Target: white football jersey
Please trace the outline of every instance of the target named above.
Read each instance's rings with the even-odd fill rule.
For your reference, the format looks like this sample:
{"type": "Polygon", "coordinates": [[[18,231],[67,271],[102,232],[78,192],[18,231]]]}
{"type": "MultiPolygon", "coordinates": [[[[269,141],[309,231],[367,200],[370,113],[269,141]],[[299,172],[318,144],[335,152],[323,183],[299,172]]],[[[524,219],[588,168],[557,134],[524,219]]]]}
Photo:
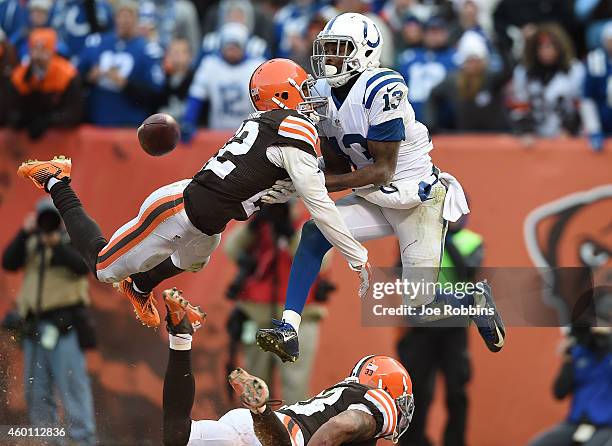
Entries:
{"type": "Polygon", "coordinates": [[[221,57],[214,55],[204,58],[199,65],[190,88],[189,95],[201,100],[208,100],[210,105],[209,118],[209,129],[228,129],[236,130],[253,110],[249,96],[249,80],[253,72],[266,59],[260,58],[249,58],[238,64],[234,65],[229,64],[221,57]]]}
{"type": "Polygon", "coordinates": [[[349,157],[354,168],[359,169],[374,163],[373,157],[367,149],[367,140],[386,141],[396,141],[401,140],[396,171],[392,180],[412,179],[421,180],[430,178],[433,166],[429,154],[433,147],[427,128],[421,123],[415,120],[415,113],[407,98],[408,89],[402,76],[389,68],[377,68],[364,71],[353,86],[342,104],[331,94],[331,88],[323,78],[316,83],[316,94],[327,97],[329,102],[328,119],[322,119],[319,124],[321,138],[328,138],[329,144],[338,151],[349,157]],[[392,127],[384,124],[397,119],[403,120],[392,127]]]}

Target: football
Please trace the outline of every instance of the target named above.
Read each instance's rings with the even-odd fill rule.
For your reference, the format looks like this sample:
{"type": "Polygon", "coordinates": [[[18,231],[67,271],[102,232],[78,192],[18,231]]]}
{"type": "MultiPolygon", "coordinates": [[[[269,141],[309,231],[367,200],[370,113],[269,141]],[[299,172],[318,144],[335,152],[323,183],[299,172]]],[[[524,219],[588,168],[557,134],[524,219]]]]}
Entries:
{"type": "Polygon", "coordinates": [[[150,155],[155,156],[161,156],[173,150],[179,142],[180,136],[180,127],[173,117],[164,113],[159,113],[150,116],[143,121],[137,132],[139,142],[144,151],[150,155]]]}

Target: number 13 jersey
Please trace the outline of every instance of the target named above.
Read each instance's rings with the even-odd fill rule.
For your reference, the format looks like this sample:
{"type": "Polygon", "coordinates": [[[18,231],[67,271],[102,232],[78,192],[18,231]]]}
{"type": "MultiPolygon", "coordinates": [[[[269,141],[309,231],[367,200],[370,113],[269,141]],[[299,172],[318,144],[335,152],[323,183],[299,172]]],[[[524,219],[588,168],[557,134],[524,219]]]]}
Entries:
{"type": "Polygon", "coordinates": [[[328,117],[320,122],[321,137],[336,151],[349,158],[354,168],[359,169],[372,164],[374,160],[368,149],[367,141],[401,141],[394,180],[407,179],[422,180],[430,177],[432,170],[432,165],[429,153],[433,148],[427,128],[415,119],[415,113],[408,100],[408,89],[402,76],[395,71],[385,68],[367,69],[360,75],[343,102],[334,96],[331,88],[324,79],[318,81],[315,87],[316,93],[329,98],[328,117]]]}

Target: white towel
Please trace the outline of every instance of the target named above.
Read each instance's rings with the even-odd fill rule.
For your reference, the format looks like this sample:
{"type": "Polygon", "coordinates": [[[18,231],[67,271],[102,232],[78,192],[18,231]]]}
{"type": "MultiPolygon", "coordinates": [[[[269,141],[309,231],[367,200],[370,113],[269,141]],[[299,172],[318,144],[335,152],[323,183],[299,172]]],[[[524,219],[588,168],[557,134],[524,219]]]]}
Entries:
{"type": "Polygon", "coordinates": [[[445,172],[443,172],[438,175],[438,179],[447,187],[447,191],[444,203],[443,212],[443,218],[448,221],[455,222],[463,215],[467,214],[470,212],[462,186],[456,178],[450,174],[445,172]]]}

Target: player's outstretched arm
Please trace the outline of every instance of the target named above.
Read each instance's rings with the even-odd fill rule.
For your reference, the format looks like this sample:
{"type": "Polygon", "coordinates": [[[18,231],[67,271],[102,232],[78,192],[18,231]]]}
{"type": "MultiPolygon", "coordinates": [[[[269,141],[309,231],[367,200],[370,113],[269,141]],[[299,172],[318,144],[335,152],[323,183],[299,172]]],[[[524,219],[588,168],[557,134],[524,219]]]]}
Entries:
{"type": "Polygon", "coordinates": [[[348,410],[337,415],[331,418],[316,431],[309,442],[309,446],[335,446],[350,442],[366,441],[374,438],[376,434],[376,422],[373,416],[359,410],[348,410]]]}
{"type": "Polygon", "coordinates": [[[395,172],[400,145],[400,141],[374,141],[368,140],[368,150],[373,158],[375,163],[363,168],[348,173],[337,175],[326,173],[325,182],[327,190],[331,192],[370,185],[387,185],[391,180],[395,172]]]}
{"type": "Polygon", "coordinates": [[[283,165],[290,177],[296,190],[313,218],[317,226],[328,241],[339,250],[353,268],[359,268],[367,263],[367,251],[351,234],[334,203],[329,196],[321,178],[316,158],[294,147],[282,147],[283,165]]]}

